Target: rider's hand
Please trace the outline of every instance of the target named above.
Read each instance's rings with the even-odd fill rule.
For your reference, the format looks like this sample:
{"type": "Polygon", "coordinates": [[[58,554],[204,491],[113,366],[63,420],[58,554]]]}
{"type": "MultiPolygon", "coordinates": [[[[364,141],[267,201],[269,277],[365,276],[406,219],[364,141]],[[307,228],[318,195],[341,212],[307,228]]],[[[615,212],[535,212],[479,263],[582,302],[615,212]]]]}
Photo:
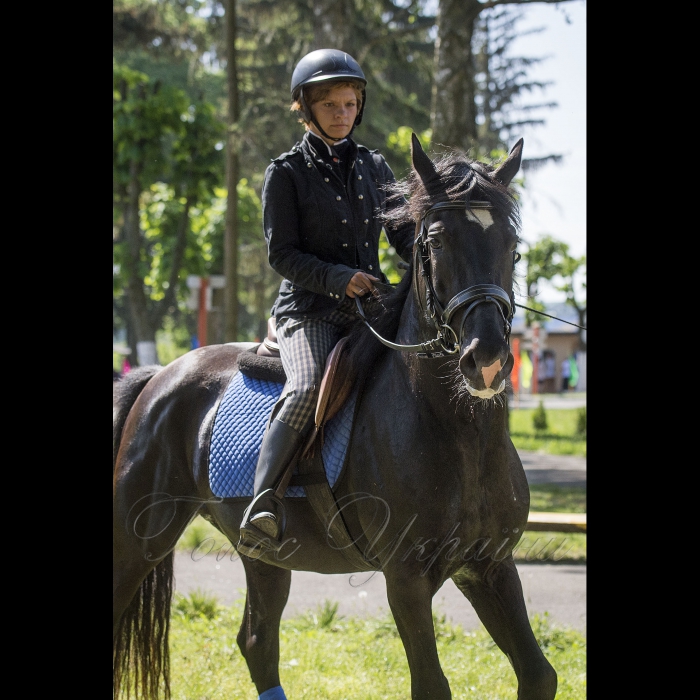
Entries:
{"type": "Polygon", "coordinates": [[[352,277],[346,288],[346,295],[351,298],[359,297],[363,298],[369,294],[373,293],[375,289],[374,282],[379,282],[380,279],[362,271],[358,271],[352,277]]]}

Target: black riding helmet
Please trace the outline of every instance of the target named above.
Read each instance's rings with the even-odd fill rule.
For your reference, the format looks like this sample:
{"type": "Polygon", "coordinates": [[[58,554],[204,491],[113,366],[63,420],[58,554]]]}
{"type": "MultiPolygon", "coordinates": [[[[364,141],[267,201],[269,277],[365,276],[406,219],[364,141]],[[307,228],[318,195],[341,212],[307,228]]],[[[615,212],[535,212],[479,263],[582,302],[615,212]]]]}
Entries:
{"type": "Polygon", "coordinates": [[[333,139],[324,132],[313,115],[310,108],[305,99],[303,87],[308,84],[332,80],[347,79],[357,80],[362,83],[362,102],[354,123],[348,135],[352,134],[354,128],[360,124],[366,103],[366,95],[365,86],[367,81],[361,68],[354,58],[345,52],[334,49],[320,49],[311,52],[302,58],[294,69],[291,82],[291,92],[292,100],[298,101],[302,108],[306,120],[312,122],[326,138],[333,139]]]}

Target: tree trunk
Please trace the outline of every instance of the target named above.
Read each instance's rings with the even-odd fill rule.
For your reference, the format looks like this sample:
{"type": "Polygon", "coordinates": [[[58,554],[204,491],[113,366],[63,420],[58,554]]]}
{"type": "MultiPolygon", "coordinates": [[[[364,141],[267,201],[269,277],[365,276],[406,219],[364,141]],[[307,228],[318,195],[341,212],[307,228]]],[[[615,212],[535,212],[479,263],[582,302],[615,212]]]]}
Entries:
{"type": "Polygon", "coordinates": [[[227,0],[226,9],[227,82],[228,94],[228,133],[226,147],[226,173],[227,193],[226,226],[224,248],[224,272],[226,280],[224,304],[225,326],[224,334],[225,342],[233,342],[237,341],[238,317],[238,251],[237,186],[239,177],[238,138],[237,130],[239,115],[238,82],[236,56],[236,37],[237,33],[236,0],[227,0]]]}
{"type": "Polygon", "coordinates": [[[184,208],[179,220],[176,240],[172,253],[172,267],[169,278],[169,283],[162,302],[157,305],[154,318],[152,319],[154,327],[160,327],[165,315],[171,312],[171,307],[177,307],[177,298],[178,284],[187,246],[187,238],[189,231],[189,214],[194,202],[194,194],[182,194],[185,198],[184,208]]]}
{"type": "Polygon", "coordinates": [[[353,42],[353,28],[354,4],[352,0],[315,0],[313,4],[313,19],[314,41],[313,49],[332,48],[347,52],[357,59],[353,42]]]}
{"type": "Polygon", "coordinates": [[[127,202],[125,208],[124,230],[127,246],[127,254],[124,259],[128,269],[127,300],[129,315],[132,322],[137,347],[131,349],[136,351],[137,360],[140,365],[158,362],[155,350],[155,328],[149,315],[146,296],[143,286],[143,276],[140,272],[140,262],[142,243],[142,237],[139,220],[140,175],[141,165],[138,161],[133,160],[130,167],[130,179],[127,189],[127,202]]]}
{"type": "Polygon", "coordinates": [[[475,90],[475,64],[472,52],[472,39],[475,23],[483,7],[478,0],[440,0],[438,12],[438,33],[436,41],[434,62],[435,66],[431,111],[432,143],[455,147],[467,151],[477,145],[475,90]]]}

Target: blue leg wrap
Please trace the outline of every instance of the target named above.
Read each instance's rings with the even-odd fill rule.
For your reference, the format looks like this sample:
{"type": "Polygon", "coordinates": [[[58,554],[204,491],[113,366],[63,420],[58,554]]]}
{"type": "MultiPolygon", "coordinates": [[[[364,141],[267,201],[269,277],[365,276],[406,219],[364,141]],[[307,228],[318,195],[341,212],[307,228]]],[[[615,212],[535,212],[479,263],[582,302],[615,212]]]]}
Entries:
{"type": "Polygon", "coordinates": [[[258,700],[288,700],[281,686],[276,686],[265,691],[258,696],[258,700]]]}

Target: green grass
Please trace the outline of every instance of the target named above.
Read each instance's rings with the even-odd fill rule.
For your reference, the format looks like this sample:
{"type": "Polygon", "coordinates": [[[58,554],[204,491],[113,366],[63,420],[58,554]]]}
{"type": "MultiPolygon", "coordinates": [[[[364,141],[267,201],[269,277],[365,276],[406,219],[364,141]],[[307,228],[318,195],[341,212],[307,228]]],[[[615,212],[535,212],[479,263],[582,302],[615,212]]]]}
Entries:
{"type": "MultiPolygon", "coordinates": [[[[410,681],[405,652],[390,613],[373,619],[337,616],[337,603],[325,601],[315,612],[282,621],[280,631],[280,672],[282,684],[288,697],[309,700],[406,700],[410,695],[410,681]]],[[[257,694],[235,640],[242,618],[243,600],[230,607],[219,606],[214,599],[207,607],[208,613],[202,612],[202,600],[191,604],[186,597],[176,595],[172,618],[170,640],[172,684],[172,700],[254,700],[257,694]]],[[[439,656],[443,670],[450,684],[454,699],[516,700],[517,681],[507,658],[495,645],[483,626],[468,632],[448,622],[438,610],[433,617],[439,656]]],[[[586,641],[584,635],[573,629],[552,624],[545,614],[532,616],[531,621],[537,640],[559,677],[557,700],[584,700],[586,696],[586,641]]]]}
{"type": "Polygon", "coordinates": [[[546,431],[536,431],[533,426],[533,417],[538,409],[511,409],[509,415],[511,439],[517,449],[548,454],[586,456],[586,436],[579,433],[580,409],[545,409],[547,427],[546,431]]]}

